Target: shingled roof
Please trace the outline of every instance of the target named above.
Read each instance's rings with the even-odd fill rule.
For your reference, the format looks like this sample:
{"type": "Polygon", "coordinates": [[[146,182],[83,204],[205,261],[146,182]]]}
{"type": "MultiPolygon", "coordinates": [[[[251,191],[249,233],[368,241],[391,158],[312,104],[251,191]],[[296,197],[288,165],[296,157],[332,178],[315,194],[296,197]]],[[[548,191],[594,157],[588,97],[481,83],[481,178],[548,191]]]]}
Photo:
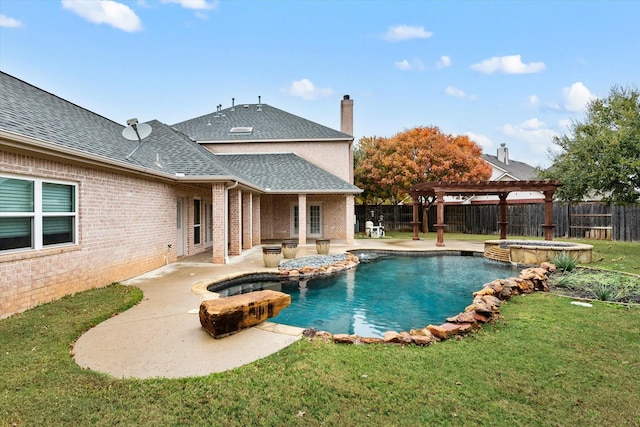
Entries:
{"type": "Polygon", "coordinates": [[[237,142],[304,141],[316,140],[329,141],[353,141],[353,136],[327,127],[284,111],[266,104],[242,104],[175,124],[174,127],[199,142],[237,142]]]}
{"type": "Polygon", "coordinates": [[[536,179],[536,168],[525,163],[509,159],[508,163],[505,163],[499,160],[497,156],[485,154],[483,154],[482,158],[493,166],[494,166],[504,171],[504,173],[495,180],[503,180],[503,178],[509,178],[523,181],[536,179]]]}
{"type": "MultiPolygon", "coordinates": [[[[0,71],[0,85],[2,92],[0,99],[0,130],[29,138],[48,146],[53,146],[79,157],[98,158],[108,163],[139,170],[149,170],[165,176],[217,180],[240,180],[245,184],[269,192],[294,192],[355,193],[361,191],[356,187],[293,153],[220,155],[210,152],[177,128],[171,127],[156,120],[148,122],[153,132],[141,142],[128,140],[122,134],[124,126],[0,71]]],[[[296,128],[309,139],[312,135],[322,139],[353,139],[350,135],[333,130],[266,105],[262,105],[263,111],[254,112],[260,119],[253,122],[260,135],[286,135],[294,140],[296,128]],[[276,126],[270,121],[276,118],[292,123],[292,127],[276,126]],[[272,130],[266,131],[268,125],[272,130]]],[[[202,118],[186,122],[196,126],[202,118]]],[[[245,110],[243,117],[252,117],[245,110]]],[[[257,108],[255,104],[247,109],[257,108]]],[[[235,109],[246,109],[240,106],[235,109]]]]}
{"type": "Polygon", "coordinates": [[[218,158],[227,166],[231,168],[244,180],[254,183],[267,192],[288,193],[308,192],[321,193],[357,193],[362,192],[359,188],[343,180],[293,153],[258,153],[254,154],[217,154],[218,158]]]}
{"type": "Polygon", "coordinates": [[[177,173],[187,175],[228,177],[230,173],[228,169],[218,162],[213,154],[184,135],[156,120],[149,122],[152,131],[134,155],[129,155],[138,147],[139,141],[131,141],[123,137],[122,133],[124,126],[0,71],[0,85],[2,92],[0,99],[0,129],[47,143],[51,143],[70,150],[78,155],[88,155],[101,158],[105,161],[129,164],[173,176],[177,173]]]}

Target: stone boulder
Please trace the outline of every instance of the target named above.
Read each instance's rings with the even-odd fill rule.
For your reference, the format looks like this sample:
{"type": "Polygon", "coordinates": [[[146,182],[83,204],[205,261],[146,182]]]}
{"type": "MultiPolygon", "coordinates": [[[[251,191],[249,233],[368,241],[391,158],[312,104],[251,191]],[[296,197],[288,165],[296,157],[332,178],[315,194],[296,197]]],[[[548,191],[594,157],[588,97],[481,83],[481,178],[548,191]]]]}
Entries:
{"type": "Polygon", "coordinates": [[[291,299],[289,294],[271,290],[263,290],[234,296],[203,301],[200,306],[199,315],[201,325],[210,335],[217,339],[236,333],[243,329],[251,327],[279,314],[280,311],[290,305],[291,299]]]}
{"type": "Polygon", "coordinates": [[[358,335],[340,334],[334,334],[333,336],[333,340],[335,343],[348,344],[354,344],[358,342],[360,337],[358,335]]]}
{"type": "Polygon", "coordinates": [[[462,330],[462,325],[458,324],[454,324],[448,322],[441,325],[428,325],[427,328],[432,334],[442,340],[447,339],[452,336],[457,334],[462,330]]]}

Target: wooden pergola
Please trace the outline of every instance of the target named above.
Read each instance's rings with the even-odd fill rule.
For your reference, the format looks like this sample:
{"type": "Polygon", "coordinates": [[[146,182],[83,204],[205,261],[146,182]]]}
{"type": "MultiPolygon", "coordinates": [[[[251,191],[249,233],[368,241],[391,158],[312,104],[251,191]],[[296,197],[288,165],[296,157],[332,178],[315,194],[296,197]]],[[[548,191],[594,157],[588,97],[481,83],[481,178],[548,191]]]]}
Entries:
{"type": "Polygon", "coordinates": [[[426,198],[430,197],[435,198],[437,209],[437,222],[435,226],[437,233],[437,246],[444,246],[444,230],[446,226],[444,219],[444,196],[496,195],[499,197],[499,225],[500,239],[506,239],[507,222],[506,217],[507,197],[510,192],[527,192],[534,191],[543,193],[545,197],[544,220],[543,228],[545,240],[553,240],[553,197],[560,184],[556,181],[493,181],[471,182],[427,182],[415,185],[410,188],[409,193],[413,199],[413,240],[419,240],[418,232],[420,223],[419,218],[420,197],[426,198]]]}

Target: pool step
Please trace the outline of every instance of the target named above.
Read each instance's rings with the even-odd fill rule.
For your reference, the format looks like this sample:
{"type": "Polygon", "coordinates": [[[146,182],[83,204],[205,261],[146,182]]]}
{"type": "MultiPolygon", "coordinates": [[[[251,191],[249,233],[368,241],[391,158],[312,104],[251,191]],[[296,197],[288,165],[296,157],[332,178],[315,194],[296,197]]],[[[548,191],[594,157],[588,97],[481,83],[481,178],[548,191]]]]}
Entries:
{"type": "Polygon", "coordinates": [[[505,262],[510,262],[510,250],[501,248],[498,246],[489,246],[485,247],[484,256],[489,259],[505,262]]]}

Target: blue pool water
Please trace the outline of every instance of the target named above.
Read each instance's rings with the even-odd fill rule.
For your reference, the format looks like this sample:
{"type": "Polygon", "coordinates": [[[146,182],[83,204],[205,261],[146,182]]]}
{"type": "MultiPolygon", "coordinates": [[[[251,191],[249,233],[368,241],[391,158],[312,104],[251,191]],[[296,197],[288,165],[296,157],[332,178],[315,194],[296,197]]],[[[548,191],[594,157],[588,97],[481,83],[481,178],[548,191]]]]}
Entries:
{"type": "Polygon", "coordinates": [[[517,275],[513,267],[487,260],[483,257],[443,255],[433,256],[401,256],[393,255],[375,256],[364,254],[358,267],[333,276],[297,282],[256,282],[233,286],[226,290],[216,292],[231,294],[261,289],[274,289],[291,294],[291,305],[270,321],[278,323],[306,328],[315,328],[333,333],[346,333],[369,337],[382,337],[386,331],[406,331],[444,322],[445,318],[459,314],[473,299],[472,293],[482,288],[484,284],[498,278],[505,278],[517,275]]]}

